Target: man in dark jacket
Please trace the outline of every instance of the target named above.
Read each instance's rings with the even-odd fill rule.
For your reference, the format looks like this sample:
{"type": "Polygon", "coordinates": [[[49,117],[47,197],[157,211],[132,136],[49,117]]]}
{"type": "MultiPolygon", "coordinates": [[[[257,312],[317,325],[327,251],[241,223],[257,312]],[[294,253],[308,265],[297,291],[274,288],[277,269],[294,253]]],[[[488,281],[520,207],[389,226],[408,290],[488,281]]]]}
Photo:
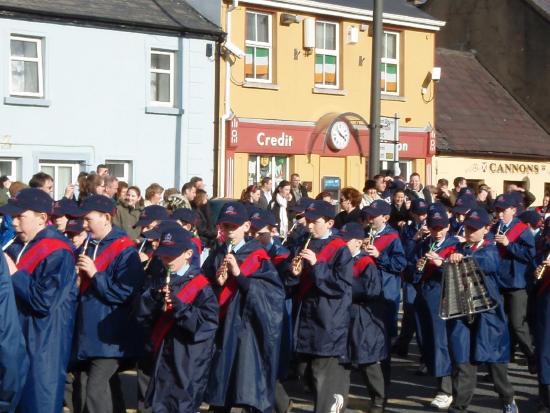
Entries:
{"type": "Polygon", "coordinates": [[[291,192],[290,190],[291,199],[289,202],[290,205],[294,205],[298,203],[301,198],[308,198],[308,192],[305,186],[301,184],[300,175],[296,173],[291,175],[290,184],[291,182],[291,192]]]}
{"type": "Polygon", "coordinates": [[[305,215],[312,241],[295,258],[303,260],[303,267],[291,264],[291,272],[296,278],[296,302],[299,306],[296,332],[296,351],[306,367],[306,379],[311,379],[314,390],[314,413],[344,412],[349,389],[349,356],[347,347],[352,299],[352,258],[346,243],[343,239],[331,234],[335,216],[333,206],[326,201],[315,200],[306,208],[305,215]]]}
{"type": "Polygon", "coordinates": [[[75,265],[71,243],[54,228],[47,225],[54,202],[47,193],[35,188],[29,188],[21,191],[0,209],[1,214],[11,214],[18,237],[19,248],[10,249],[10,251],[18,250],[18,254],[10,256],[6,255],[16,298],[22,328],[26,341],[30,367],[17,410],[24,413],[59,412],[62,408],[66,371],[70,356],[77,294],[75,265]]]}
{"type": "Polygon", "coordinates": [[[417,172],[411,174],[409,183],[406,190],[405,189],[405,194],[411,201],[418,198],[422,198],[423,199],[430,204],[433,202],[431,194],[428,188],[424,187],[421,183],[420,176],[417,172]]]}
{"type": "Polygon", "coordinates": [[[144,280],[143,268],[133,241],[128,238],[125,232],[112,224],[112,215],[115,209],[114,201],[102,195],[92,195],[82,203],[81,208],[84,215],[84,228],[91,234],[91,240],[82,247],[77,264],[81,277],[80,289],[81,297],[77,316],[76,337],[76,356],[78,360],[84,361],[86,366],[80,377],[82,407],[87,409],[88,413],[96,413],[112,412],[113,408],[109,379],[116,374],[123,360],[141,355],[143,348],[143,335],[136,321],[131,314],[131,303],[135,293],[139,291],[144,280]]]}

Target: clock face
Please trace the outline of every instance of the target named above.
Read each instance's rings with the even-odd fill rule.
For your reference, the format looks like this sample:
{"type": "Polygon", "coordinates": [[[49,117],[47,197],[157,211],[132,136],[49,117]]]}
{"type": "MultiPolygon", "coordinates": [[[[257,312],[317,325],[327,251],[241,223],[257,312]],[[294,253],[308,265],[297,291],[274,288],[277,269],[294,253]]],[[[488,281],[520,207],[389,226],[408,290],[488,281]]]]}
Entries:
{"type": "Polygon", "coordinates": [[[329,137],[328,142],[329,146],[335,150],[341,150],[347,147],[349,143],[351,135],[350,130],[346,122],[342,121],[338,121],[333,123],[331,128],[329,132],[329,137]]]}

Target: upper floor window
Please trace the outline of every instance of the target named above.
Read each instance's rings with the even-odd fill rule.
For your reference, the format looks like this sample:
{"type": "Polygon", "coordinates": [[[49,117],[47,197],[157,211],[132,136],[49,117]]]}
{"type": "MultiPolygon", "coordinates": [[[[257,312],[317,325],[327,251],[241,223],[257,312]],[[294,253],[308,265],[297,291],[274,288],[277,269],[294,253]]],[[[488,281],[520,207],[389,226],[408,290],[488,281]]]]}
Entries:
{"type": "Polygon", "coordinates": [[[338,24],[334,23],[317,21],[316,25],[315,42],[316,46],[315,51],[315,87],[321,87],[338,88],[339,45],[338,34],[338,24]]]}
{"type": "Polygon", "coordinates": [[[43,72],[42,47],[43,41],[39,38],[12,35],[10,39],[10,95],[33,97],[41,97],[44,95],[43,90],[43,72]]]}
{"type": "Polygon", "coordinates": [[[247,11],[246,15],[245,70],[245,79],[254,81],[267,82],[272,82],[272,16],[269,14],[247,11]]]}
{"type": "Polygon", "coordinates": [[[150,97],[152,105],[161,106],[166,106],[170,107],[174,106],[174,77],[175,71],[174,69],[175,53],[171,51],[152,50],[150,60],[150,97]]]}
{"type": "Polygon", "coordinates": [[[110,175],[115,177],[119,180],[121,180],[127,183],[131,183],[132,169],[132,161],[106,160],[105,163],[108,168],[110,175]]]}
{"type": "Polygon", "coordinates": [[[381,89],[382,93],[397,95],[399,94],[399,33],[393,32],[384,32],[381,65],[381,89]]]}

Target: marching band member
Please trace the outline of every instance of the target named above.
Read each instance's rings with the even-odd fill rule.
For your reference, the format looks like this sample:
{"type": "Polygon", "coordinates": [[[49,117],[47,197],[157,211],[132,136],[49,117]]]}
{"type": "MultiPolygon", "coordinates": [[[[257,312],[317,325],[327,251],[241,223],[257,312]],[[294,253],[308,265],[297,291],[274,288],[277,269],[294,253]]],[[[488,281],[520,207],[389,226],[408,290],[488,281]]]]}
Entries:
{"type": "Polygon", "coordinates": [[[218,324],[218,302],[208,280],[191,261],[193,243],[189,232],[173,222],[162,226],[159,245],[154,254],[161,259],[164,265],[163,272],[156,277],[165,279],[165,285],[160,289],[152,285],[143,292],[139,301],[138,320],[152,325],[152,339],[155,358],[154,369],[147,393],[147,400],[153,411],[170,413],[187,412],[197,412],[202,402],[208,379],[208,375],[214,347],[214,339],[218,324]]]}
{"type": "Polygon", "coordinates": [[[238,202],[228,202],[222,208],[216,224],[220,226],[226,242],[210,252],[209,256],[203,265],[204,274],[215,284],[220,308],[220,325],[216,337],[216,350],[213,357],[205,401],[219,411],[228,412],[234,405],[261,412],[271,412],[274,407],[274,393],[278,365],[280,340],[282,328],[284,293],[282,282],[267,253],[259,241],[254,239],[246,240],[244,235],[249,232],[250,223],[247,211],[244,205],[238,202]]]}
{"type": "Polygon", "coordinates": [[[527,274],[536,254],[534,238],[527,225],[515,217],[518,209],[514,195],[507,193],[497,197],[494,206],[500,220],[491,229],[502,260],[499,269],[498,283],[504,298],[504,305],[508,318],[512,341],[517,343],[527,358],[529,370],[533,375],[536,371],[536,362],[533,344],[527,320],[528,297],[527,290],[527,274]]]}
{"type": "Polygon", "coordinates": [[[112,217],[115,212],[115,204],[113,200],[101,195],[92,195],[84,200],[81,206],[84,222],[84,228],[91,234],[91,240],[83,246],[77,264],[81,279],[80,286],[80,302],[77,314],[76,337],[76,357],[86,365],[80,375],[81,393],[80,397],[81,409],[87,409],[88,413],[104,413],[113,411],[113,404],[109,380],[116,375],[122,361],[136,357],[142,353],[143,339],[140,328],[131,314],[131,302],[144,280],[143,269],[134,243],[125,232],[112,224],[112,217]]]}
{"type": "Polygon", "coordinates": [[[71,243],[54,228],[47,225],[54,201],[47,193],[35,187],[22,190],[5,205],[0,208],[0,214],[10,214],[21,245],[16,256],[6,256],[17,303],[22,328],[26,343],[30,366],[17,411],[32,413],[42,412],[47,413],[61,411],[62,407],[66,371],[70,356],[74,322],[74,314],[78,293],[76,283],[75,263],[71,243]]]}
{"type": "Polygon", "coordinates": [[[371,405],[368,413],[379,413],[383,412],[386,397],[384,377],[380,363],[388,357],[388,339],[384,323],[386,307],[384,301],[382,282],[382,273],[377,269],[374,259],[361,249],[364,238],[364,231],[361,224],[353,222],[344,225],[339,234],[346,242],[352,256],[353,264],[352,302],[349,341],[350,362],[358,366],[365,378],[368,393],[371,397],[371,405]]]}
{"type": "Polygon", "coordinates": [[[314,391],[314,413],[339,413],[345,411],[350,381],[349,359],[347,346],[352,296],[352,268],[351,255],[344,240],[332,234],[335,214],[334,207],[326,201],[316,200],[311,202],[305,211],[310,237],[306,243],[292,261],[290,270],[296,278],[296,294],[295,299],[298,315],[296,331],[296,352],[305,369],[305,379],[309,381],[314,391]]]}
{"type": "Polygon", "coordinates": [[[192,250],[193,248],[192,264],[200,268],[201,262],[201,257],[203,249],[202,243],[199,237],[196,236],[196,224],[198,220],[198,215],[194,210],[185,208],[179,208],[172,212],[171,219],[176,220],[181,226],[192,234],[192,238],[191,239],[193,243],[192,250]]]}
{"type": "Polygon", "coordinates": [[[19,400],[26,380],[29,362],[26,350],[25,339],[22,332],[17,309],[12,283],[9,276],[10,272],[3,253],[0,256],[0,314],[2,314],[0,321],[0,411],[10,413],[14,412],[19,400]]]}
{"type": "Polygon", "coordinates": [[[514,400],[514,390],[508,378],[508,364],[510,352],[509,333],[507,327],[507,321],[503,305],[503,299],[498,289],[497,277],[500,259],[497,247],[491,241],[484,239],[489,232],[491,219],[485,209],[479,207],[470,210],[466,215],[463,224],[465,228],[465,242],[457,246],[457,250],[449,258],[449,263],[460,263],[466,255],[473,257],[476,263],[485,275],[484,282],[488,296],[497,304],[496,308],[475,315],[473,321],[462,318],[456,318],[447,321],[449,348],[454,367],[453,382],[453,401],[449,411],[455,413],[467,411],[476,387],[477,365],[483,363],[487,364],[496,391],[499,395],[502,403],[504,413],[514,413],[518,412],[517,406],[514,400]]]}
{"type": "MultiPolygon", "coordinates": [[[[419,286],[415,304],[415,311],[417,322],[417,331],[420,331],[423,360],[427,367],[428,373],[438,379],[438,385],[437,394],[430,404],[433,408],[444,409],[449,407],[452,401],[452,389],[451,376],[452,368],[448,348],[448,343],[446,331],[446,322],[439,317],[439,307],[441,292],[442,264],[456,249],[458,240],[449,234],[449,219],[444,206],[438,202],[429,206],[427,221],[427,225],[430,231],[430,237],[418,244],[409,266],[417,269],[414,277],[419,286]]],[[[408,271],[414,271],[410,267],[408,271]]]]}

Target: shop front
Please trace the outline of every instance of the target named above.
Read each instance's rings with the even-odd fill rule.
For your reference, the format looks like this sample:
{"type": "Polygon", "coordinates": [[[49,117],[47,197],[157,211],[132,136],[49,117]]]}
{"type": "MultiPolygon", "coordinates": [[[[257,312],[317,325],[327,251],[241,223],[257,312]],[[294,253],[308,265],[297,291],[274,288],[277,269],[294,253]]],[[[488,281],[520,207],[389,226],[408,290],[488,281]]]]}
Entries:
{"type": "Polygon", "coordinates": [[[498,194],[504,192],[509,184],[517,184],[527,189],[536,196],[535,205],[541,203],[544,193],[550,192],[550,162],[531,160],[520,161],[516,160],[483,158],[454,157],[449,156],[437,156],[434,160],[434,179],[446,178],[451,182],[455,177],[462,176],[468,180],[469,185],[475,188],[482,183],[488,185],[498,194]]]}
{"type": "MultiPolygon", "coordinates": [[[[364,185],[368,162],[369,136],[366,122],[358,115],[349,113],[338,115],[327,115],[317,122],[305,122],[257,119],[232,118],[227,124],[226,163],[226,196],[237,197],[246,186],[259,182],[265,176],[271,177],[275,184],[284,179],[289,179],[292,173],[298,173],[302,181],[308,188],[312,196],[326,189],[336,194],[341,187],[352,186],[361,190],[364,185]]],[[[435,144],[430,145],[430,133],[423,130],[402,130],[399,138],[398,151],[401,174],[405,176],[415,171],[428,178],[431,170],[431,147],[435,148],[435,144]]]]}

